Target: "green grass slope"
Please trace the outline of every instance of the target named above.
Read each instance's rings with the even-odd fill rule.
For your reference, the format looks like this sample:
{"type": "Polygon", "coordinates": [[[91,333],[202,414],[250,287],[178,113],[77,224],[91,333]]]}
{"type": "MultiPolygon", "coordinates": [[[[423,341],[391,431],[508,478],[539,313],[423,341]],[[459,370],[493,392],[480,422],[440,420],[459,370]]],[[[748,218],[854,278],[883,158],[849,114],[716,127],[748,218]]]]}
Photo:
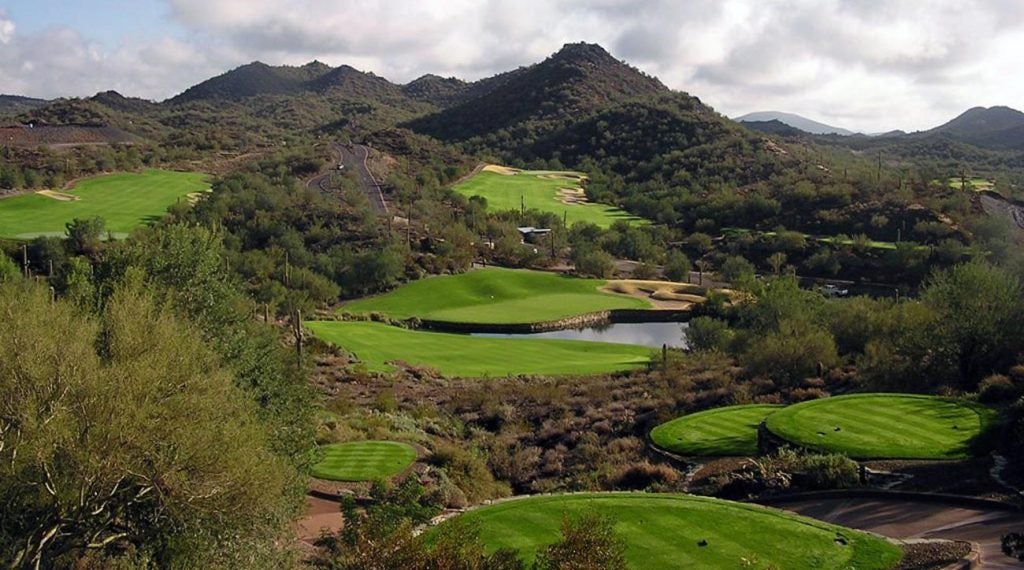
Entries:
{"type": "Polygon", "coordinates": [[[683,455],[706,456],[740,456],[755,455],[757,451],[757,426],[770,414],[783,407],[776,405],[758,405],[757,404],[722,407],[680,417],[655,427],[650,434],[652,442],[662,449],[683,455]]]}
{"type": "Polygon", "coordinates": [[[206,174],[191,172],[175,172],[149,169],[141,173],[124,173],[99,176],[82,180],[66,193],[79,198],[73,201],[61,201],[37,194],[29,194],[0,200],[0,238],[29,239],[42,235],[64,235],[66,224],[76,218],[102,217],[106,222],[106,229],[116,234],[126,234],[136,227],[161,218],[170,205],[194,192],[202,191],[209,188],[206,174]]]}
{"type": "Polygon", "coordinates": [[[311,321],[304,324],[320,339],[346,349],[357,356],[370,370],[383,371],[390,369],[389,362],[398,361],[431,367],[448,376],[465,377],[499,377],[511,375],[554,375],[593,374],[640,368],[650,361],[652,349],[640,346],[582,341],[543,339],[513,339],[474,337],[464,335],[410,330],[372,322],[311,321]]]}
{"type": "Polygon", "coordinates": [[[569,226],[577,222],[589,222],[604,228],[619,220],[641,223],[647,222],[613,206],[595,203],[564,203],[559,195],[559,188],[579,190],[582,173],[575,172],[531,171],[519,171],[510,175],[484,171],[455,186],[453,190],[468,197],[481,196],[487,200],[488,208],[493,211],[512,210],[519,211],[524,203],[526,208],[552,213],[564,217],[569,226]]]}
{"type": "Polygon", "coordinates": [[[592,493],[541,497],[509,501],[467,512],[458,519],[480,524],[481,538],[489,552],[502,548],[517,548],[527,561],[532,560],[539,549],[558,540],[560,524],[565,514],[595,510],[614,520],[616,533],[626,542],[626,559],[631,568],[650,570],[689,568],[774,568],[781,570],[834,569],[882,570],[894,567],[901,557],[901,550],[883,539],[853,530],[758,506],[679,494],[592,493]]]}
{"type": "Polygon", "coordinates": [[[613,309],[649,309],[651,304],[641,299],[598,291],[605,281],[595,279],[582,279],[535,271],[489,268],[458,275],[434,277],[412,282],[386,294],[351,302],[342,307],[342,312],[357,314],[379,312],[400,319],[415,317],[441,321],[498,324],[523,323],[554,320],[591,312],[613,309]]]}
{"type": "Polygon", "coordinates": [[[786,440],[807,448],[842,453],[857,459],[960,459],[971,455],[970,443],[996,418],[994,411],[973,403],[929,396],[902,394],[861,394],[828,398],[795,404],[768,416],[766,426],[773,433],[786,440]]]}
{"type": "Polygon", "coordinates": [[[390,477],[403,471],[416,460],[416,452],[412,447],[403,443],[387,441],[363,441],[357,442],[329,444],[321,448],[323,458],[311,468],[311,475],[316,478],[339,481],[368,481],[390,477]]]}

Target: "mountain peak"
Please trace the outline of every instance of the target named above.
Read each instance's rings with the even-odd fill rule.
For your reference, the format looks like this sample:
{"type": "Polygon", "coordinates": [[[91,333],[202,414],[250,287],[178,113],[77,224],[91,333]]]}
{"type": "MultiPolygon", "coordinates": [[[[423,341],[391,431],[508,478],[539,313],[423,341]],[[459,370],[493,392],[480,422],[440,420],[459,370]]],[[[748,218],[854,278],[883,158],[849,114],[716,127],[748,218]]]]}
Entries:
{"type": "Polygon", "coordinates": [[[583,42],[565,43],[562,48],[551,56],[550,59],[559,60],[568,60],[581,61],[600,62],[609,60],[619,62],[607,50],[600,45],[583,42]]]}

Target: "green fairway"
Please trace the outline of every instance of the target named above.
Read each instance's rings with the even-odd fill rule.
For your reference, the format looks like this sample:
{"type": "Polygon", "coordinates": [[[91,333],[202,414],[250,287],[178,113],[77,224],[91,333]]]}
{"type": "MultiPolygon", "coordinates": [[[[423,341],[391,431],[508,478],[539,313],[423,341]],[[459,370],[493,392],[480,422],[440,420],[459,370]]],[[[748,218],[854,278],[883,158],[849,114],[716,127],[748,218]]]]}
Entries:
{"type": "Polygon", "coordinates": [[[678,494],[611,493],[588,493],[512,500],[470,511],[456,519],[479,523],[482,540],[488,552],[503,548],[516,548],[527,562],[532,561],[538,549],[559,540],[562,516],[593,510],[614,520],[616,533],[626,542],[626,559],[631,568],[650,570],[685,568],[776,568],[781,570],[828,569],[878,570],[892,568],[901,558],[901,549],[883,539],[853,530],[759,506],[678,494]]]}
{"type": "Polygon", "coordinates": [[[389,477],[399,473],[411,465],[416,460],[416,451],[410,446],[403,443],[387,441],[362,441],[358,442],[329,444],[321,448],[324,457],[311,469],[311,475],[316,478],[340,481],[369,481],[389,477]]]}
{"type": "Polygon", "coordinates": [[[766,425],[771,432],[786,440],[807,448],[842,453],[856,459],[960,459],[971,455],[970,442],[994,421],[995,413],[991,409],[972,403],[928,396],[901,394],[862,394],[821,399],[795,404],[768,416],[766,425]]]}
{"type": "Polygon", "coordinates": [[[683,455],[706,456],[745,456],[757,454],[757,426],[770,414],[782,407],[775,405],[740,405],[712,409],[678,418],[655,427],[650,434],[651,439],[655,445],[668,451],[683,455]]]}
{"type": "Polygon", "coordinates": [[[644,367],[650,360],[653,350],[641,346],[582,341],[543,339],[516,339],[473,337],[466,335],[417,331],[371,322],[311,321],[304,324],[319,338],[354,353],[370,370],[385,371],[391,368],[387,363],[397,361],[432,367],[447,376],[476,377],[499,377],[511,375],[557,375],[603,373],[644,367]]]}
{"type": "Polygon", "coordinates": [[[524,204],[527,209],[534,209],[563,216],[569,226],[577,222],[589,222],[604,228],[619,220],[641,223],[647,222],[616,207],[603,204],[587,203],[582,196],[582,174],[577,172],[521,171],[497,167],[509,173],[502,173],[486,170],[455,186],[453,190],[468,197],[479,196],[486,198],[489,210],[510,210],[519,211],[524,204]]]}
{"type": "Polygon", "coordinates": [[[984,178],[974,177],[963,180],[959,177],[951,177],[947,182],[949,187],[958,190],[963,188],[970,191],[988,191],[993,190],[994,184],[992,181],[984,178]],[[967,185],[963,185],[965,181],[967,185]]]}
{"type": "Polygon", "coordinates": [[[384,295],[354,301],[342,307],[342,312],[357,314],[379,312],[394,318],[403,319],[413,317],[441,321],[498,324],[523,323],[554,320],[586,313],[619,308],[639,309],[652,308],[648,301],[628,296],[602,292],[597,289],[605,284],[605,280],[573,278],[544,272],[495,268],[487,268],[458,275],[433,277],[412,282],[384,295]]]}
{"type": "Polygon", "coordinates": [[[103,217],[106,223],[106,229],[116,235],[124,235],[140,225],[156,220],[163,216],[170,205],[190,194],[208,189],[209,185],[206,174],[191,172],[175,172],[149,169],[141,173],[124,173],[99,176],[82,180],[73,189],[56,195],[77,198],[60,200],[38,193],[28,194],[0,200],[0,238],[29,239],[43,235],[65,236],[65,225],[76,218],[103,217]]]}

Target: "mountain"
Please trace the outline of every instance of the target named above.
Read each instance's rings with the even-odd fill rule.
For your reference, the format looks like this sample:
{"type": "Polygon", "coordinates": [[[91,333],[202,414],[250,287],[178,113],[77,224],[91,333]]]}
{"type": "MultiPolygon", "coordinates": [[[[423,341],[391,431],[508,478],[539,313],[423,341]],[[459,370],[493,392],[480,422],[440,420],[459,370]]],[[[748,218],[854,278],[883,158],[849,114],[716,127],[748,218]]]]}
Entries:
{"type": "Polygon", "coordinates": [[[460,101],[469,87],[468,83],[454,77],[446,78],[432,74],[426,74],[402,86],[403,93],[416,100],[428,102],[443,108],[448,107],[460,101]]]}
{"type": "Polygon", "coordinates": [[[748,129],[769,134],[773,134],[786,137],[804,135],[808,134],[807,132],[791,126],[776,119],[764,121],[751,121],[753,120],[739,121],[748,129]]]}
{"type": "Polygon", "coordinates": [[[600,46],[593,44],[567,44],[559,51],[540,63],[470,85],[466,93],[474,92],[468,100],[440,112],[412,121],[408,125],[411,129],[448,142],[462,141],[508,129],[528,128],[541,131],[554,129],[565,123],[576,121],[599,110],[642,96],[670,92],[661,82],[616,59],[600,46]]]}
{"type": "Polygon", "coordinates": [[[95,94],[90,100],[114,110],[126,112],[144,112],[153,109],[156,104],[154,102],[134,97],[126,97],[115,91],[109,90],[95,94]]]}
{"type": "Polygon", "coordinates": [[[956,140],[985,148],[1000,149],[1024,149],[1024,113],[1006,106],[996,106],[991,108],[975,107],[970,109],[948,122],[924,133],[926,135],[945,135],[956,140]]]}
{"type": "Polygon", "coordinates": [[[48,102],[47,100],[13,95],[0,95],[0,114],[15,114],[45,106],[48,102]]]}
{"type": "Polygon", "coordinates": [[[309,85],[333,69],[317,60],[302,66],[273,66],[257,61],[234,69],[193,86],[168,101],[173,104],[177,104],[200,100],[214,99],[235,100],[261,95],[294,95],[310,89],[309,85]]]}
{"type": "Polygon", "coordinates": [[[811,134],[827,134],[854,135],[852,131],[818,122],[795,114],[772,111],[754,112],[735,118],[734,120],[741,123],[752,122],[760,122],[777,121],[789,126],[811,134]]]}

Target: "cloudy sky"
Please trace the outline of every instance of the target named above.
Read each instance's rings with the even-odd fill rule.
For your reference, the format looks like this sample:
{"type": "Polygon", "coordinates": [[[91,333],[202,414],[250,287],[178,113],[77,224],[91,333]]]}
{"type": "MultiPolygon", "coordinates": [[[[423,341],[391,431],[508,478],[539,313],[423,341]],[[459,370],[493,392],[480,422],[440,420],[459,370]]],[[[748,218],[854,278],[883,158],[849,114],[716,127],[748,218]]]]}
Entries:
{"type": "Polygon", "coordinates": [[[6,0],[0,4],[0,92],[40,97],[85,96],[106,89],[157,100],[165,99],[206,78],[257,59],[272,64],[301,64],[316,58],[332,65],[348,64],[402,83],[428,72],[471,80],[541,60],[568,41],[599,42],[616,56],[662,79],[669,86],[696,95],[730,117],[761,109],[793,112],[836,125],[867,132],[927,129],[973,106],[1007,105],[1024,109],[1024,2],[1017,0],[364,0],[132,0],[6,0]]]}

